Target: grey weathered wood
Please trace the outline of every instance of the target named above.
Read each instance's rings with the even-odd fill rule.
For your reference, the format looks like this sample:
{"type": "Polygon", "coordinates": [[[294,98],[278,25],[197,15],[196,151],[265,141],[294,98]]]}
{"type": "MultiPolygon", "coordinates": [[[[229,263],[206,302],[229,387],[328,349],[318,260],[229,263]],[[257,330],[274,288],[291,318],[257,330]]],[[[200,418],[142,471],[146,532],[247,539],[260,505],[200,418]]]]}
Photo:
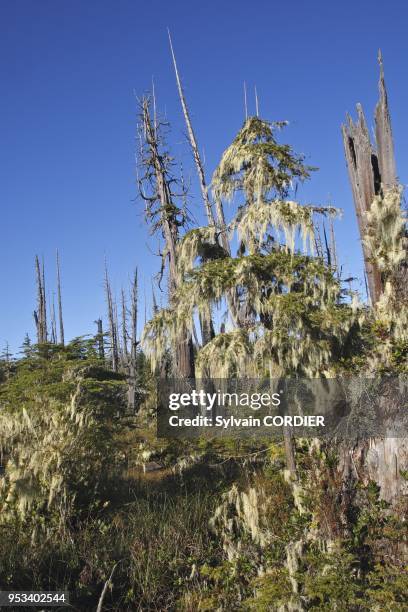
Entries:
{"type": "Polygon", "coordinates": [[[195,134],[192,125],[179,74],[172,42],[170,31],[168,29],[168,35],[175,73],[180,100],[187,128],[190,143],[192,150],[195,163],[200,184],[200,187],[209,225],[215,225],[215,222],[211,202],[209,198],[205,177],[204,170],[201,159],[195,134]]]}
{"type": "MultiPolygon", "coordinates": [[[[174,205],[170,185],[167,179],[165,163],[159,149],[159,144],[157,127],[152,124],[148,99],[144,99],[141,104],[142,112],[144,136],[149,152],[148,166],[154,174],[157,197],[160,202],[160,222],[166,246],[166,252],[169,264],[169,293],[170,303],[179,284],[179,277],[177,267],[177,246],[179,238],[178,225],[174,215],[174,205]]],[[[180,335],[175,347],[177,375],[182,378],[194,378],[194,355],[191,335],[186,328],[180,331],[180,335]]]]}
{"type": "Polygon", "coordinates": [[[112,569],[109,577],[105,582],[99,599],[98,604],[96,611],[97,612],[102,612],[103,608],[103,603],[109,586],[112,586],[112,579],[116,568],[118,564],[119,563],[115,563],[112,569]]]}
{"type": "Polygon", "coordinates": [[[259,117],[259,102],[258,98],[257,89],[255,85],[254,90],[255,100],[256,116],[259,117]]]}
{"type": "Polygon", "coordinates": [[[36,255],[35,260],[36,279],[37,287],[37,310],[33,312],[37,331],[37,340],[38,344],[46,343],[48,339],[47,324],[47,310],[46,305],[45,282],[44,262],[41,267],[40,265],[39,259],[36,255]]]}
{"type": "Polygon", "coordinates": [[[382,56],[380,50],[379,55],[380,72],[379,87],[380,97],[375,110],[375,130],[377,151],[378,163],[380,171],[382,185],[385,190],[392,188],[397,184],[396,166],[390,114],[388,104],[388,99],[385,84],[382,56]]]}
{"type": "Polygon", "coordinates": [[[57,280],[57,291],[58,307],[59,323],[60,343],[63,347],[65,342],[64,333],[63,315],[62,306],[62,302],[61,279],[60,266],[59,253],[57,249],[56,254],[57,280]]]}
{"type": "Polygon", "coordinates": [[[339,276],[339,267],[338,263],[337,250],[333,219],[330,216],[329,220],[330,230],[330,247],[332,255],[332,263],[333,269],[339,276]]]}
{"type": "MultiPolygon", "coordinates": [[[[210,226],[215,225],[214,215],[211,202],[208,193],[208,188],[205,177],[204,169],[199,152],[198,146],[187,105],[179,74],[170,32],[168,29],[169,40],[179,95],[190,143],[192,149],[207,217],[210,226]]],[[[229,255],[230,253],[230,246],[227,234],[224,211],[222,202],[219,198],[215,198],[215,205],[217,221],[217,225],[220,229],[220,240],[222,246],[229,255]]],[[[213,323],[210,315],[209,317],[201,317],[200,323],[202,334],[202,341],[204,345],[214,337],[213,330],[213,323]]],[[[227,300],[232,319],[235,325],[240,324],[240,318],[236,301],[236,292],[232,291],[227,294],[227,300]]],[[[245,101],[245,109],[247,114],[246,97],[246,86],[244,83],[245,101]]],[[[256,95],[256,103],[258,109],[258,100],[256,95]]]]}
{"type": "Polygon", "coordinates": [[[375,195],[393,187],[397,184],[396,168],[390,116],[381,53],[378,58],[380,62],[379,99],[375,112],[376,134],[376,148],[372,145],[364,114],[361,105],[357,105],[358,120],[354,123],[350,116],[347,116],[346,124],[342,126],[343,141],[346,159],[363,248],[363,252],[368,288],[371,302],[374,306],[383,292],[383,284],[380,272],[371,258],[367,247],[363,241],[367,228],[367,212],[370,208],[375,195]]]}
{"type": "Polygon", "coordinates": [[[53,344],[58,344],[57,335],[56,317],[55,310],[55,304],[54,293],[51,305],[51,343],[53,344]]]}
{"type": "Polygon", "coordinates": [[[117,327],[117,314],[115,311],[115,305],[113,299],[111,287],[106,262],[105,263],[105,292],[108,312],[109,332],[111,348],[111,363],[113,371],[117,372],[119,364],[119,353],[117,327]]]}
{"type": "Polygon", "coordinates": [[[121,293],[121,317],[122,339],[122,356],[125,363],[127,363],[128,359],[128,342],[127,319],[127,311],[125,291],[122,286],[121,293]]]}
{"type": "MultiPolygon", "coordinates": [[[[186,125],[189,139],[195,163],[201,191],[208,222],[209,226],[215,226],[215,221],[211,201],[209,197],[205,176],[204,169],[200,155],[195,133],[193,128],[178,69],[170,32],[168,29],[169,40],[179,95],[180,100],[186,125]]],[[[202,340],[202,344],[205,345],[214,337],[214,331],[211,313],[210,311],[206,316],[200,316],[200,323],[202,340]]],[[[218,211],[218,222],[221,223],[220,214],[218,211]]],[[[222,223],[225,225],[222,213],[222,223]]]]}
{"type": "Polygon", "coordinates": [[[292,435],[290,431],[287,427],[283,427],[284,439],[284,446],[287,470],[288,470],[293,481],[297,479],[296,457],[295,454],[295,447],[292,435]]]}
{"type": "Polygon", "coordinates": [[[136,267],[131,286],[130,299],[131,304],[130,307],[130,345],[129,368],[128,395],[128,407],[133,412],[136,407],[137,358],[137,345],[138,347],[137,334],[138,306],[138,272],[136,267]]]}

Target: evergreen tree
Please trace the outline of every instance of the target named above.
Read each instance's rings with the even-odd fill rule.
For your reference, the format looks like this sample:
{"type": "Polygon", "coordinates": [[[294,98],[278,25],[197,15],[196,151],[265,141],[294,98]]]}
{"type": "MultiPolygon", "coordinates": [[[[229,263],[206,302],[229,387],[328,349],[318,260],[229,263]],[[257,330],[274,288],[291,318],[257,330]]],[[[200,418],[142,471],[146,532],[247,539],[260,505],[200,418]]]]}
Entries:
{"type": "Polygon", "coordinates": [[[169,339],[176,337],[181,326],[192,328],[195,315],[205,313],[212,306],[225,302],[229,292],[236,291],[242,324],[218,335],[198,351],[196,374],[221,377],[252,375],[304,375],[313,376],[328,374],[334,359],[340,357],[355,327],[359,310],[344,303],[342,289],[330,266],[315,251],[314,218],[316,214],[332,216],[338,211],[330,207],[306,206],[285,198],[295,186],[296,181],[308,178],[312,168],[304,165],[302,157],[293,153],[289,146],[277,144],[274,131],[283,124],[273,124],[251,116],[245,123],[230,147],[225,151],[213,177],[212,187],[215,198],[241,199],[228,229],[238,236],[240,246],[236,257],[219,248],[208,257],[216,230],[212,227],[197,228],[186,233],[178,246],[177,270],[182,280],[174,294],[172,309],[161,309],[145,327],[144,342],[154,363],[161,359],[169,344],[169,339]]]}
{"type": "Polygon", "coordinates": [[[21,347],[21,351],[20,352],[27,358],[31,357],[33,354],[33,350],[34,350],[28,333],[26,333],[21,347]]]}

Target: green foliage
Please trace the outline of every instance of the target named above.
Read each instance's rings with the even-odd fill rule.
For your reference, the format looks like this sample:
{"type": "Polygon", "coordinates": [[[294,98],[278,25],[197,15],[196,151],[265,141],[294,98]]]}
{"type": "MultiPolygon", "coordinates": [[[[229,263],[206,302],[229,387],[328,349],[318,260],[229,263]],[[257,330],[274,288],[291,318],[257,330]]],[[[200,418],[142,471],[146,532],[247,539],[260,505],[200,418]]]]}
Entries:
{"type": "Polygon", "coordinates": [[[408,565],[401,566],[383,562],[377,564],[367,577],[367,584],[365,592],[365,596],[368,600],[371,610],[377,609],[392,612],[403,612],[406,608],[408,597],[408,565]]]}
{"type": "Polygon", "coordinates": [[[300,580],[305,594],[310,602],[308,609],[315,611],[323,611],[328,609],[341,611],[358,610],[363,601],[363,592],[362,585],[358,577],[358,560],[352,555],[341,549],[325,555],[315,547],[311,548],[303,560],[306,570],[300,574],[300,580]]]}
{"type": "Polygon", "coordinates": [[[282,566],[280,567],[273,567],[267,571],[265,575],[257,578],[252,582],[252,586],[255,590],[255,595],[249,598],[244,601],[244,609],[256,612],[263,612],[266,610],[277,610],[281,606],[285,606],[291,599],[293,595],[291,583],[289,579],[288,570],[282,566]]]}

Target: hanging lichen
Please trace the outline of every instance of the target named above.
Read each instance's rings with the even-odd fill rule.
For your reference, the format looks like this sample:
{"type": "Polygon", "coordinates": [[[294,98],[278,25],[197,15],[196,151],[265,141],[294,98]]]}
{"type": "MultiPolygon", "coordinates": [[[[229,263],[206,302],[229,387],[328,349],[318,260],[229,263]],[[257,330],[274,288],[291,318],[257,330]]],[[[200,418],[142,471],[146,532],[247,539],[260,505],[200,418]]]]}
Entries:
{"type": "Polygon", "coordinates": [[[309,178],[311,168],[304,165],[302,156],[295,155],[289,146],[277,144],[273,131],[284,124],[272,124],[254,117],[248,119],[230,147],[226,150],[214,175],[212,185],[215,199],[231,199],[236,192],[244,195],[244,202],[229,225],[230,233],[236,230],[241,247],[238,257],[233,257],[217,243],[219,230],[215,226],[193,229],[184,236],[177,247],[178,286],[172,296],[170,307],[161,311],[146,326],[143,338],[144,348],[151,358],[152,368],[158,364],[183,329],[193,332],[196,317],[205,317],[214,307],[231,306],[231,295],[235,312],[240,314],[232,320],[239,328],[218,335],[202,348],[197,345],[196,374],[228,377],[232,375],[263,375],[273,365],[279,367],[282,373],[300,373],[314,376],[328,372],[331,358],[339,353],[357,324],[361,313],[355,304],[348,305],[343,302],[340,284],[331,267],[319,256],[315,256],[314,214],[334,216],[339,212],[333,207],[304,206],[292,200],[284,200],[295,180],[309,178]],[[300,241],[303,254],[298,251],[300,241]]]}
{"type": "Polygon", "coordinates": [[[275,235],[275,242],[279,245],[282,241],[282,232],[286,248],[293,253],[295,249],[296,232],[300,232],[302,239],[304,252],[314,253],[314,236],[313,213],[312,207],[302,206],[293,201],[274,200],[273,202],[264,202],[253,204],[245,208],[243,213],[236,223],[239,238],[246,246],[250,254],[261,248],[268,231],[275,235]]]}
{"type": "Polygon", "coordinates": [[[370,255],[381,271],[385,274],[388,280],[395,273],[398,268],[407,258],[407,250],[408,240],[406,234],[406,224],[401,207],[402,186],[399,186],[375,197],[367,214],[367,230],[364,241],[369,249],[370,255]]]}
{"type": "MultiPolygon", "coordinates": [[[[95,366],[64,370],[64,381],[60,380],[63,361],[56,359],[54,363],[49,364],[46,376],[41,377],[42,370],[37,366],[28,375],[33,384],[26,389],[22,404],[21,398],[15,403],[12,386],[10,396],[5,389],[0,400],[0,441],[5,473],[0,480],[0,525],[14,520],[29,521],[45,512],[54,512],[56,517],[62,518],[76,503],[76,496],[92,488],[95,493],[101,478],[106,478],[108,471],[113,468],[113,457],[110,446],[113,415],[125,407],[125,386],[121,380],[108,380],[110,375],[95,366]]],[[[36,530],[39,526],[33,521],[32,526],[36,530]]]]}
{"type": "Polygon", "coordinates": [[[262,196],[271,191],[281,196],[286,196],[295,179],[303,180],[309,177],[311,171],[315,169],[305,165],[303,156],[294,154],[289,145],[278,144],[273,133],[287,124],[287,122],[279,122],[273,123],[254,117],[249,117],[231,145],[227,148],[222,157],[220,163],[213,176],[212,185],[214,196],[231,200],[236,191],[244,191],[248,202],[250,203],[262,198],[262,196]]]}
{"type": "Polygon", "coordinates": [[[207,227],[199,227],[189,231],[184,235],[177,248],[177,270],[182,280],[185,274],[193,269],[197,261],[201,263],[214,259],[222,258],[227,255],[223,248],[218,244],[217,239],[218,232],[217,228],[213,226],[207,227]]]}
{"type": "Polygon", "coordinates": [[[207,376],[215,378],[223,378],[236,377],[240,375],[244,372],[248,373],[251,368],[252,359],[251,361],[252,349],[250,339],[248,333],[244,330],[235,330],[228,333],[223,333],[218,335],[203,348],[199,351],[196,362],[196,372],[198,377],[203,378],[207,376]]]}
{"type": "Polygon", "coordinates": [[[395,342],[408,342],[408,312],[406,306],[406,286],[408,263],[408,240],[406,226],[406,221],[401,205],[402,187],[398,186],[375,197],[370,209],[367,214],[367,230],[364,241],[369,250],[371,258],[381,272],[383,285],[383,292],[375,308],[375,315],[379,323],[387,332],[383,339],[381,355],[371,367],[377,367],[381,364],[385,365],[390,362],[392,349],[395,342]]]}

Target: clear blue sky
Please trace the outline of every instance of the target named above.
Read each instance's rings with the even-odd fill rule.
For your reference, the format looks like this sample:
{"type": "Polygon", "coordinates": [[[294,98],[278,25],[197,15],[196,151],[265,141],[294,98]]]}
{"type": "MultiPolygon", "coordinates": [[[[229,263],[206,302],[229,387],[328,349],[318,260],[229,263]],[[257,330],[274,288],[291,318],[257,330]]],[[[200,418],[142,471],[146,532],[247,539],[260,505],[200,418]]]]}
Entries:
{"type": "MultiPolygon", "coordinates": [[[[141,94],[148,89],[154,75],[159,106],[173,124],[173,149],[186,168],[192,171],[169,53],[166,29],[169,25],[200,146],[205,151],[206,169],[209,178],[222,152],[243,123],[242,83],[247,80],[249,95],[255,83],[259,94],[261,115],[272,120],[288,119],[291,124],[281,137],[307,156],[307,161],[321,169],[299,192],[299,200],[325,204],[330,197],[333,204],[344,209],[344,219],[336,226],[344,272],[361,272],[360,250],[339,129],[346,111],[354,112],[356,102],[362,102],[370,123],[377,96],[377,49],[382,48],[396,144],[398,170],[403,184],[407,179],[407,110],[408,7],[399,0],[376,6],[368,1],[329,2],[322,0],[279,2],[206,1],[144,2],[125,0],[3,0],[0,4],[0,177],[2,292],[0,303],[0,347],[7,341],[16,350],[27,331],[34,338],[32,312],[35,305],[33,262],[35,253],[44,256],[51,290],[54,282],[54,252],[58,246],[62,261],[64,310],[67,337],[94,332],[93,321],[105,311],[102,283],[104,258],[106,254],[116,291],[125,284],[135,264],[140,267],[142,300],[145,287],[150,299],[150,275],[160,265],[147,246],[156,247],[147,234],[136,197],[134,158],[137,108],[134,93],[141,94]]],[[[193,209],[201,206],[198,196],[192,204],[193,209]]]]}

